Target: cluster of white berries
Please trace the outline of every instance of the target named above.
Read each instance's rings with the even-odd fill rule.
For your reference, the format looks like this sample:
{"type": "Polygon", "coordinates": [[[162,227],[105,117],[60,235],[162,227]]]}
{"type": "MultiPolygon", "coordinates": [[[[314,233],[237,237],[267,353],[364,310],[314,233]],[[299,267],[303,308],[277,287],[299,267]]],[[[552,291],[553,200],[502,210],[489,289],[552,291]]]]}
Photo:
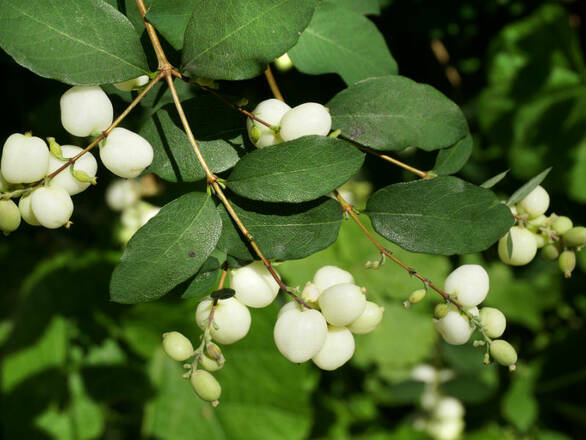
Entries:
{"type": "Polygon", "coordinates": [[[415,417],[414,422],[414,427],[418,430],[424,431],[432,438],[436,440],[455,440],[461,437],[465,427],[464,417],[465,409],[462,403],[454,397],[442,395],[440,390],[441,384],[453,378],[453,372],[450,370],[436,370],[433,366],[422,364],[415,367],[411,373],[411,378],[416,381],[423,382],[424,386],[423,392],[421,398],[421,407],[423,412],[415,417]]]}
{"type": "Polygon", "coordinates": [[[434,312],[434,321],[436,328],[444,340],[451,345],[461,345],[467,343],[477,327],[482,334],[485,340],[475,342],[475,346],[487,346],[484,362],[489,363],[491,357],[500,364],[514,370],[517,359],[517,353],[510,343],[501,339],[494,339],[502,336],[506,327],[506,317],[499,309],[489,307],[477,308],[489,293],[489,277],[482,265],[468,264],[459,267],[450,273],[445,281],[444,290],[461,308],[450,302],[442,303],[437,305],[434,312]]]}
{"type": "MultiPolygon", "coordinates": [[[[83,191],[96,182],[97,162],[92,154],[72,145],[60,145],[52,138],[48,138],[49,145],[43,140],[28,133],[24,134],[15,133],[8,137],[3,147],[0,163],[0,191],[3,195],[0,205],[0,229],[6,234],[15,231],[23,220],[30,225],[53,229],[69,225],[74,206],[71,197],[83,191]],[[69,162],[73,157],[75,162],[54,176],[48,177],[69,162]],[[18,205],[11,198],[21,196],[18,205]]],[[[63,94],[60,100],[61,118],[62,125],[70,134],[81,137],[98,136],[113,123],[113,107],[108,97],[99,86],[75,86],[63,94]]],[[[117,127],[112,130],[100,144],[100,157],[105,167],[118,176],[128,178],[137,177],[153,160],[152,146],[143,138],[129,130],[117,127]]],[[[132,80],[135,84],[144,83],[144,78],[132,80]]]]}
{"type": "Polygon", "coordinates": [[[261,120],[271,125],[271,128],[250,118],[247,119],[247,129],[250,140],[256,147],[261,148],[310,135],[318,135],[325,136],[330,132],[332,121],[328,109],[319,103],[310,102],[302,104],[292,108],[285,103],[277,99],[268,99],[258,104],[252,113],[261,120]]]}
{"type": "Polygon", "coordinates": [[[352,275],[348,272],[334,266],[324,266],[315,273],[312,281],[307,283],[302,293],[302,299],[313,308],[309,309],[293,301],[281,308],[274,329],[274,341],[280,353],[292,362],[301,363],[311,359],[319,368],[326,370],[334,370],[346,363],[353,355],[355,347],[353,334],[366,334],[374,330],[381,321],[384,309],[376,304],[366,300],[364,289],[357,286],[352,275]]]}
{"type": "MultiPolygon", "coordinates": [[[[307,283],[301,296],[306,305],[292,301],[283,306],[279,312],[274,329],[274,340],[279,351],[292,362],[299,363],[311,360],[320,368],[330,370],[340,367],[352,357],[355,345],[353,334],[365,334],[373,331],[382,319],[383,308],[366,300],[363,289],[355,285],[351,274],[334,266],[325,266],[317,271],[312,281],[307,283]]],[[[220,348],[215,342],[222,344],[232,344],[244,338],[250,329],[251,317],[248,307],[261,308],[270,305],[274,300],[280,287],[262,262],[257,261],[245,266],[230,271],[230,289],[220,290],[202,300],[198,305],[195,315],[197,325],[204,331],[201,344],[195,351],[189,339],[176,332],[164,333],[163,348],[172,359],[182,362],[194,356],[194,362],[184,365],[188,371],[183,377],[189,378],[197,395],[213,404],[217,404],[222,389],[211,373],[221,368],[225,361],[220,348]],[[234,295],[215,295],[228,290],[234,295]]]]}
{"type": "Polygon", "coordinates": [[[518,203],[510,208],[515,217],[516,223],[505,236],[500,239],[498,245],[498,252],[502,261],[507,264],[517,266],[525,265],[532,261],[541,247],[541,257],[547,261],[558,261],[559,267],[566,277],[570,277],[576,263],[575,252],[581,250],[586,244],[586,228],[581,226],[575,227],[571,219],[565,216],[559,216],[554,213],[549,216],[545,215],[550,203],[550,196],[543,187],[538,186],[518,203]]]}
{"type": "Polygon", "coordinates": [[[198,305],[195,315],[196,322],[200,329],[204,331],[201,345],[194,351],[191,342],[182,335],[176,332],[172,332],[173,336],[172,343],[168,341],[168,336],[164,335],[163,346],[166,353],[173,359],[182,362],[194,356],[193,364],[186,364],[185,368],[189,370],[183,377],[189,378],[196,394],[202,399],[210,402],[214,405],[218,404],[221,391],[221,386],[211,373],[223,367],[225,361],[220,348],[214,341],[221,344],[232,344],[245,337],[251,327],[251,314],[247,307],[258,308],[266,307],[272,303],[279,291],[279,285],[261,261],[256,261],[250,264],[230,271],[230,281],[231,291],[235,295],[221,299],[211,296],[203,299],[198,305]]]}

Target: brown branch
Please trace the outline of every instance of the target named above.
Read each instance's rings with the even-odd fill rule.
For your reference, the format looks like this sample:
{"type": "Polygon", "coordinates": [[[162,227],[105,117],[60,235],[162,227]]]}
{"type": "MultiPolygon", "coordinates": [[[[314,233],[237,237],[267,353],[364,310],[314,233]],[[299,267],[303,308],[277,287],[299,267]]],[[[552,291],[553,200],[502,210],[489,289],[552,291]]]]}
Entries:
{"type": "Polygon", "coordinates": [[[269,65],[265,71],[264,74],[272,93],[275,98],[281,101],[285,102],[285,100],[282,94],[281,93],[277,83],[271,69],[269,65]]]}
{"type": "Polygon", "coordinates": [[[361,150],[373,155],[393,164],[402,168],[424,179],[428,179],[432,177],[429,173],[420,170],[402,162],[392,157],[366,146],[343,135],[340,135],[339,137],[355,146],[361,150]]]}
{"type": "Polygon", "coordinates": [[[387,257],[400,266],[409,273],[409,275],[414,276],[424,283],[424,284],[438,293],[447,301],[453,304],[464,314],[468,315],[468,312],[456,301],[447,293],[438,287],[429,279],[425,277],[399,259],[389,250],[382,246],[358,218],[351,204],[346,201],[336,189],[334,193],[344,212],[346,212],[365,234],[372,243],[374,244],[381,254],[387,257]]]}
{"type": "Polygon", "coordinates": [[[203,156],[191,129],[175,87],[173,77],[182,78],[181,74],[174,70],[173,66],[168,63],[155,31],[145,18],[146,10],[144,4],[144,0],[136,0],[138,6],[146,26],[150,40],[154,47],[157,58],[159,62],[159,69],[166,80],[168,85],[177,111],[183,127],[187,135],[193,151],[196,156],[206,175],[207,183],[214,189],[215,193],[225,207],[231,217],[238,227],[241,233],[247,238],[257,255],[263,262],[275,280],[283,291],[293,297],[298,303],[310,308],[306,303],[284,284],[268,260],[261,251],[255,241],[252,235],[241,221],[225,195],[216,175],[212,172],[203,156]]]}

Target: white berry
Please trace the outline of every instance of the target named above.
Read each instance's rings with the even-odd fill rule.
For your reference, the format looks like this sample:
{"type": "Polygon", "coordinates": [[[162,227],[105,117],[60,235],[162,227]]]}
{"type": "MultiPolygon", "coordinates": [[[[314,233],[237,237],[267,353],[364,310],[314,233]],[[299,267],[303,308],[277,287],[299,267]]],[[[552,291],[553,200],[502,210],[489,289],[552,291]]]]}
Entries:
{"type": "MultiPolygon", "coordinates": [[[[58,186],[63,188],[71,195],[79,194],[90,186],[90,182],[83,182],[74,177],[72,173],[71,166],[74,170],[83,171],[88,177],[92,178],[96,176],[98,164],[95,158],[89,151],[82,156],[72,165],[62,171],[53,178],[50,182],[50,186],[58,186]]],[[[82,148],[71,145],[63,145],[61,147],[63,158],[68,159],[74,157],[82,151],[82,148]]],[[[58,159],[50,154],[47,174],[54,172],[66,163],[58,159]]]]}
{"type": "Polygon", "coordinates": [[[335,266],[324,266],[319,269],[315,272],[312,283],[322,292],[328,288],[332,286],[337,284],[348,283],[353,284],[354,280],[353,276],[348,272],[335,266]]]}
{"type": "Polygon", "coordinates": [[[372,332],[378,325],[381,321],[384,313],[384,308],[379,306],[373,302],[367,300],[366,306],[362,314],[354,321],[346,327],[354,334],[366,334],[372,332]]]}
{"type": "Polygon", "coordinates": [[[255,261],[248,265],[237,269],[231,270],[230,275],[230,287],[235,290],[235,297],[241,302],[249,307],[258,308],[265,307],[272,303],[276,296],[279,290],[279,286],[265,266],[261,261],[255,261]]]}
{"type": "Polygon", "coordinates": [[[275,325],[273,334],[275,343],[280,353],[285,357],[292,362],[297,363],[305,362],[315,356],[324,344],[327,333],[327,324],[325,319],[319,311],[312,309],[300,308],[293,306],[289,303],[283,306],[287,308],[278,318],[275,325]]]}
{"type": "Polygon", "coordinates": [[[152,147],[148,141],[139,135],[125,128],[115,127],[108,136],[102,143],[100,147],[100,158],[107,169],[120,177],[127,178],[133,178],[138,176],[147,167],[152,163],[154,154],[152,147]]]}
{"type": "Polygon", "coordinates": [[[468,341],[474,330],[474,328],[470,323],[468,318],[460,313],[457,309],[453,308],[442,318],[434,321],[436,328],[446,342],[452,345],[463,345],[468,341]]]}
{"type": "Polygon", "coordinates": [[[320,135],[324,136],[328,134],[331,128],[332,121],[328,110],[322,105],[317,103],[309,102],[295,107],[286,113],[281,120],[280,127],[280,135],[284,141],[294,140],[303,136],[314,135],[320,135]]]}
{"type": "Polygon", "coordinates": [[[483,307],[479,313],[480,321],[485,332],[490,338],[496,338],[500,337],[504,333],[506,326],[506,318],[504,314],[499,310],[495,308],[489,307],[483,307]]]}
{"type": "MultiPolygon", "coordinates": [[[[284,114],[292,108],[278,99],[269,99],[259,103],[252,112],[255,116],[273,126],[279,126],[281,120],[284,114]]],[[[273,145],[282,142],[282,138],[271,129],[265,125],[251,119],[247,118],[246,124],[249,137],[251,141],[256,147],[261,148],[273,145]]]]}
{"type": "Polygon", "coordinates": [[[140,196],[139,191],[139,186],[135,181],[126,179],[116,179],[108,185],[105,194],[106,203],[110,209],[117,211],[121,211],[131,206],[138,201],[140,196]]]}
{"type": "Polygon", "coordinates": [[[61,122],[66,131],[75,136],[84,137],[92,135],[98,135],[112,124],[113,118],[113,107],[108,97],[102,89],[98,86],[74,86],[62,95],[60,100],[61,114],[61,122]]]}
{"type": "Polygon", "coordinates": [[[464,406],[462,404],[459,400],[453,397],[442,397],[438,402],[435,407],[433,411],[433,417],[437,419],[459,419],[463,417],[465,412],[464,406]]]}
{"type": "Polygon", "coordinates": [[[513,226],[506,235],[499,240],[498,245],[498,252],[499,256],[504,263],[515,266],[525,265],[532,261],[537,252],[537,242],[533,233],[526,229],[515,226],[513,226]],[[512,252],[509,257],[508,245],[509,235],[512,243],[512,252]]]}
{"type": "Polygon", "coordinates": [[[311,360],[320,368],[324,370],[335,370],[343,365],[353,356],[355,348],[354,338],[351,332],[345,327],[337,327],[329,326],[325,341],[321,349],[311,360]]]}
{"type": "Polygon", "coordinates": [[[33,212],[31,204],[32,197],[32,193],[28,195],[21,197],[18,205],[21,217],[24,221],[30,225],[35,226],[40,226],[40,224],[33,212]]]}
{"type": "MultiPolygon", "coordinates": [[[[216,341],[223,344],[231,344],[245,337],[249,330],[251,322],[251,316],[248,308],[233,297],[223,300],[219,300],[214,312],[213,321],[210,328],[212,338],[216,341]]],[[[212,298],[205,298],[199,304],[196,310],[196,321],[201,330],[205,330],[208,325],[208,321],[213,302],[212,298]]]]}
{"type": "Polygon", "coordinates": [[[21,216],[17,205],[11,200],[0,200],[0,230],[5,234],[15,231],[19,227],[21,220],[21,216]]]}
{"type": "Polygon", "coordinates": [[[113,84],[116,88],[122,91],[129,91],[137,89],[145,85],[149,82],[149,77],[146,75],[140,75],[142,76],[125,81],[113,84]]]}
{"type": "Polygon", "coordinates": [[[319,299],[319,305],[322,312],[328,323],[335,326],[345,326],[351,323],[360,317],[366,307],[366,299],[360,288],[354,284],[344,283],[332,286],[325,290],[321,295],[319,299]]]}
{"type": "Polygon", "coordinates": [[[525,198],[518,203],[518,205],[522,210],[524,212],[528,214],[530,218],[534,218],[539,216],[545,213],[549,207],[550,199],[549,195],[545,189],[540,186],[538,186],[530,192],[525,198]]]}
{"type": "Polygon", "coordinates": [[[73,203],[71,198],[67,191],[60,187],[42,187],[37,189],[32,193],[31,200],[31,206],[33,213],[40,225],[50,229],[58,228],[66,224],[69,220],[73,212],[73,203]]]}
{"type": "Polygon", "coordinates": [[[182,362],[193,356],[194,349],[191,341],[179,332],[174,331],[172,332],[164,333],[162,345],[165,352],[171,359],[182,362]]]}
{"type": "Polygon", "coordinates": [[[447,294],[455,294],[459,303],[465,307],[473,307],[481,303],[487,296],[489,289],[489,278],[487,273],[482,266],[474,264],[467,264],[459,267],[450,273],[445,282],[444,289],[447,294]]]}
{"type": "Polygon", "coordinates": [[[21,183],[30,183],[35,182],[43,178],[47,174],[47,170],[49,159],[49,150],[46,143],[40,138],[29,135],[15,133],[8,137],[3,147],[0,168],[2,175],[7,182],[12,184],[21,183]]]}

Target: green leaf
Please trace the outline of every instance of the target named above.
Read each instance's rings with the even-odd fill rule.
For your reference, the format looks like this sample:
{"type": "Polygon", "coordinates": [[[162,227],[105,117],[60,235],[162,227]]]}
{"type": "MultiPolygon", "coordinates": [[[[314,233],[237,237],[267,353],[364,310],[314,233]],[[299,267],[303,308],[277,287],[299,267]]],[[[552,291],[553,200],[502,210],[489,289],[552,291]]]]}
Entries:
{"type": "Polygon", "coordinates": [[[549,167],[534,177],[513,193],[507,201],[507,205],[511,206],[521,201],[538,186],[542,183],[549,173],[553,167],[549,167]]]}
{"type": "Polygon", "coordinates": [[[228,187],[236,193],[247,198],[271,202],[290,202],[297,203],[315,199],[332,191],[352,177],[361,168],[365,155],[349,143],[328,137],[314,136],[306,136],[301,138],[251,152],[238,162],[228,179],[228,187]]]}
{"type": "Polygon", "coordinates": [[[440,150],[437,156],[433,171],[438,175],[447,175],[454,174],[461,170],[468,160],[472,152],[474,144],[471,134],[467,134],[467,135],[451,147],[440,150]]]}
{"type": "Polygon", "coordinates": [[[278,307],[274,304],[264,309],[254,311],[253,324],[249,333],[241,342],[221,348],[229,364],[214,374],[223,387],[219,406],[213,410],[196,396],[188,382],[181,378],[183,371],[178,363],[168,359],[159,349],[151,361],[150,370],[153,382],[158,386],[159,392],[146,408],[142,432],[147,437],[164,439],[203,438],[210,440],[247,440],[251,439],[266,440],[296,440],[308,438],[313,419],[311,410],[312,392],[316,386],[317,372],[310,364],[296,365],[285,359],[271,342],[274,322],[278,307]]]}
{"type": "Polygon", "coordinates": [[[374,24],[359,13],[326,1],[321,3],[316,10],[310,23],[301,36],[297,44],[288,53],[297,69],[304,73],[317,75],[327,73],[338,73],[347,84],[351,84],[363,79],[390,74],[396,74],[398,70],[397,65],[387,47],[384,39],[374,24]]]}
{"type": "Polygon", "coordinates": [[[112,276],[110,291],[112,300],[122,303],[135,303],[155,300],[197,272],[213,250],[221,232],[221,221],[208,194],[192,192],[184,195],[164,206],[158,214],[154,217],[133,236],[112,276]]]}
{"type": "Polygon", "coordinates": [[[220,262],[216,257],[210,256],[204,263],[195,276],[188,280],[188,285],[184,292],[182,293],[181,298],[187,299],[190,298],[201,298],[210,292],[214,288],[220,272],[220,262]]]}
{"type": "Polygon", "coordinates": [[[0,46],[21,65],[41,76],[59,80],[69,84],[101,84],[124,81],[148,73],[148,67],[142,47],[133,26],[124,15],[102,0],[72,0],[64,2],[45,2],[41,4],[36,0],[0,0],[0,46]]]}
{"type": "Polygon", "coordinates": [[[180,50],[183,46],[183,42],[185,31],[193,10],[195,6],[193,1],[179,0],[152,0],[147,12],[146,17],[175,49],[180,50]]]}
{"type": "MultiPolygon", "coordinates": [[[[317,200],[305,203],[292,205],[251,202],[244,199],[231,198],[231,203],[237,214],[252,234],[265,255],[269,259],[287,260],[303,258],[329,246],[335,241],[342,221],[342,211],[337,201],[329,198],[321,198],[317,200]]],[[[256,255],[248,245],[248,240],[242,237],[223,206],[221,204],[218,208],[224,229],[216,247],[241,260],[249,261],[255,259],[256,255]]]]}
{"type": "MultiPolygon", "coordinates": [[[[205,95],[183,102],[184,109],[197,142],[208,165],[214,173],[222,172],[233,167],[239,159],[239,153],[244,151],[245,121],[241,115],[222,102],[210,95],[205,95]]],[[[167,105],[150,118],[140,130],[140,134],[150,142],[154,150],[154,159],[148,170],[168,181],[174,182],[181,181],[190,182],[205,179],[205,174],[181,125],[173,105],[167,105]]]]}
{"type": "Polygon", "coordinates": [[[491,191],[471,184],[454,177],[448,176],[391,185],[378,191],[369,198],[366,211],[373,223],[374,229],[386,238],[411,251],[446,255],[471,253],[485,250],[505,234],[512,225],[514,220],[507,206],[499,201],[491,191]]]}
{"type": "Polygon", "coordinates": [[[538,405],[537,400],[534,394],[534,383],[536,379],[537,371],[537,367],[525,367],[515,374],[511,386],[505,395],[503,401],[502,411],[505,418],[516,427],[519,431],[524,432],[533,427],[538,415],[538,405]]]}
{"type": "Polygon", "coordinates": [[[508,169],[498,174],[487,180],[479,186],[483,188],[489,189],[496,185],[498,183],[503,179],[504,179],[510,170],[508,169]]]}
{"type": "Polygon", "coordinates": [[[364,80],[351,86],[339,93],[328,103],[333,121],[333,129],[341,129],[344,135],[358,142],[378,150],[398,150],[411,146],[430,151],[448,147],[453,145],[469,133],[466,119],[457,105],[431,86],[417,83],[407,78],[395,75],[364,80]]]}
{"type": "Polygon", "coordinates": [[[251,78],[260,74],[270,62],[294,46],[303,30],[310,22],[317,0],[216,0],[198,2],[186,28],[182,58],[182,69],[192,75],[215,79],[238,80],[251,78]]]}

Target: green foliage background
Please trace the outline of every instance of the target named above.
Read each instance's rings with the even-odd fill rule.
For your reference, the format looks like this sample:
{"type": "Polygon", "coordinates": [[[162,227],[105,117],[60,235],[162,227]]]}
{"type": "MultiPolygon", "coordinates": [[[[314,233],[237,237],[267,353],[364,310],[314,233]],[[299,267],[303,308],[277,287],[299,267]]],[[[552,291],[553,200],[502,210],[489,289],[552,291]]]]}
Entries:
{"type": "MultiPolygon", "coordinates": [[[[481,354],[470,346],[450,347],[440,341],[429,318],[436,297],[406,311],[401,304],[418,283],[390,262],[377,271],[365,270],[364,261],[377,259],[376,251],[353,223],[343,221],[337,241],[329,248],[304,259],[279,264],[278,269],[289,285],[303,285],[325,262],[349,270],[387,310],[382,325],[371,335],[357,337],[357,351],[351,363],[334,373],[322,373],[310,365],[294,366],[279,355],[271,339],[277,306],[253,313],[253,330],[242,342],[226,348],[227,365],[218,375],[225,393],[217,410],[199,401],[180,377],[181,368],[161,354],[159,337],[164,330],[180,330],[196,341],[199,333],[193,318],[196,302],[171,294],[156,302],[130,306],[111,303],[108,291],[109,278],[122,253],[114,239],[117,216],[104,205],[103,192],[110,175],[102,172],[99,186],[76,199],[75,224],[70,231],[24,228],[0,241],[0,413],[3,438],[37,439],[149,438],[266,439],[425,439],[411,427],[421,393],[421,385],[408,379],[411,367],[423,362],[455,370],[455,376],[442,390],[466,402],[466,439],[526,438],[548,440],[583,438],[586,430],[586,363],[584,319],[586,315],[586,255],[582,253],[573,279],[565,280],[555,265],[536,260],[526,268],[512,269],[499,262],[494,248],[483,253],[450,258],[409,253],[389,243],[398,256],[439,284],[456,264],[473,261],[486,266],[492,285],[487,304],[503,309],[509,321],[507,337],[519,350],[521,361],[515,375],[494,366],[481,366],[481,354]]],[[[510,174],[494,188],[504,200],[525,181],[549,165],[554,167],[544,184],[552,196],[552,211],[572,217],[576,223],[586,224],[586,75],[583,62],[584,30],[578,24],[578,2],[466,1],[381,1],[381,12],[376,1],[359,1],[361,8],[342,14],[341,21],[366,12],[384,36],[403,76],[433,85],[461,106],[471,127],[475,149],[460,175],[476,185],[510,167],[510,174]],[[450,53],[450,62],[461,74],[461,87],[452,87],[428,46],[431,38],[441,38],[450,53]]],[[[15,132],[29,130],[76,143],[60,128],[58,99],[68,86],[33,75],[2,52],[0,58],[3,80],[0,86],[5,108],[0,140],[15,132]]],[[[362,72],[347,67],[340,75],[308,76],[294,70],[277,78],[291,105],[307,101],[326,102],[362,72]]],[[[374,189],[413,177],[369,156],[360,179],[371,182],[374,189]]],[[[236,84],[253,103],[270,95],[262,78],[236,84]]],[[[151,201],[161,205],[194,188],[194,183],[166,183],[166,193],[151,201]]],[[[433,168],[433,155],[422,152],[401,152],[402,159],[425,170],[433,168]]],[[[162,33],[169,38],[172,62],[180,66],[177,35],[162,33]]],[[[144,105],[127,124],[138,127],[151,110],[144,105]]],[[[387,59],[382,73],[395,71],[396,65],[387,59]]],[[[123,98],[113,98],[116,108],[123,108],[123,98]]],[[[326,58],[321,73],[331,71],[326,58]]],[[[232,166],[218,162],[218,172],[232,166]]],[[[144,34],[141,40],[151,57],[144,34]]],[[[299,44],[317,44],[309,38],[299,44]]]]}

